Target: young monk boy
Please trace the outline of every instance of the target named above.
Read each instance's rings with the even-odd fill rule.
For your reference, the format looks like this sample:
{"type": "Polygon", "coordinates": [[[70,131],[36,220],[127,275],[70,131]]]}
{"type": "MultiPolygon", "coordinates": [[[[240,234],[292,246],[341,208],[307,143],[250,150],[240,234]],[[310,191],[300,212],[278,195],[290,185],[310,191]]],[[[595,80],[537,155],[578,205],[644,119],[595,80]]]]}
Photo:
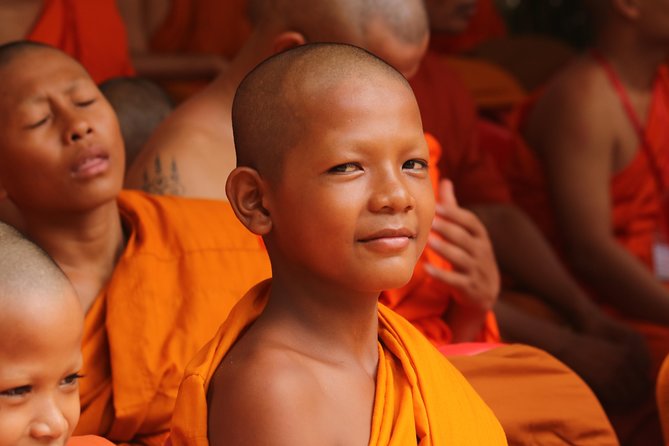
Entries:
{"type": "Polygon", "coordinates": [[[86,315],[83,338],[83,379],[80,390],[82,411],[76,434],[100,434],[113,441],[140,444],[162,444],[167,433],[177,391],[185,365],[212,335],[246,288],[269,276],[269,262],[259,240],[239,223],[227,203],[155,197],[139,193],[121,191],[124,164],[122,139],[114,112],[83,67],[62,52],[37,43],[18,42],[0,47],[0,198],[10,200],[20,212],[25,233],[54,259],[72,282],[86,315]]]}
{"type": "Polygon", "coordinates": [[[267,60],[251,72],[240,85],[233,104],[233,129],[239,167],[229,176],[226,192],[238,218],[253,232],[263,236],[272,262],[273,279],[256,285],[243,299],[212,341],[191,363],[183,380],[173,422],[173,441],[175,445],[332,444],[506,444],[504,434],[492,413],[461,376],[408,322],[377,303],[380,291],[407,283],[426,241],[434,211],[434,200],[427,169],[428,151],[423,136],[420,115],[410,87],[400,73],[362,49],[344,45],[316,44],[296,48],[267,60]]]}
{"type": "MultiPolygon", "coordinates": [[[[79,372],[82,366],[81,344],[83,324],[83,314],[74,289],[57,265],[39,248],[24,238],[10,226],[0,223],[0,326],[0,446],[11,446],[30,444],[66,444],[79,420],[79,372]]],[[[68,446],[112,444],[98,437],[87,436],[70,439],[68,446]]]]}

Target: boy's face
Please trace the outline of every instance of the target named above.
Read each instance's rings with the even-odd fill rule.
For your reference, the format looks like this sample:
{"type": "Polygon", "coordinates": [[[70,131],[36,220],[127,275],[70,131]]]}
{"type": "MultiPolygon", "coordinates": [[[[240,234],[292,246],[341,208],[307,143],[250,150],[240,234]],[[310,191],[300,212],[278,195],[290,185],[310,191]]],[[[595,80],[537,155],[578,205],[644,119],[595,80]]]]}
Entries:
{"type": "Polygon", "coordinates": [[[73,294],[66,299],[55,299],[59,304],[29,304],[19,309],[10,309],[0,316],[0,446],[18,446],[36,444],[65,445],[78,421],[80,411],[79,398],[78,373],[82,365],[81,351],[82,319],[81,309],[72,304],[77,298],[73,294]]]}
{"type": "Polygon", "coordinates": [[[379,76],[374,82],[353,80],[340,84],[326,94],[318,93],[304,107],[307,130],[296,147],[286,150],[277,184],[271,186],[268,210],[272,220],[272,229],[269,236],[283,258],[281,262],[307,274],[338,288],[361,292],[376,292],[401,286],[410,279],[416,262],[424,247],[434,213],[434,197],[427,170],[428,152],[417,105],[409,88],[386,76],[379,76]]]}
{"type": "Polygon", "coordinates": [[[122,186],[124,160],[123,147],[117,121],[113,111],[85,70],[67,56],[49,49],[33,49],[21,54],[8,64],[0,68],[0,76],[3,80],[0,86],[0,192],[4,191],[20,209],[43,211],[66,209],[79,211],[88,209],[116,197],[122,186]]]}

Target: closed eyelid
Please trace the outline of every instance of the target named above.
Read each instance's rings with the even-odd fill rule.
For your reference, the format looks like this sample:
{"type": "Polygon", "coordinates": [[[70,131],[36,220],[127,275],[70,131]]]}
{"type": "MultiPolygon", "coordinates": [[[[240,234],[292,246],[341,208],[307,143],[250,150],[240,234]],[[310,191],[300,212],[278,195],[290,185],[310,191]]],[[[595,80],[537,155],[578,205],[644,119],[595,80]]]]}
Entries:
{"type": "Polygon", "coordinates": [[[19,386],[4,390],[0,391],[0,396],[9,397],[17,397],[22,396],[28,393],[32,390],[32,386],[28,385],[19,386]]]}

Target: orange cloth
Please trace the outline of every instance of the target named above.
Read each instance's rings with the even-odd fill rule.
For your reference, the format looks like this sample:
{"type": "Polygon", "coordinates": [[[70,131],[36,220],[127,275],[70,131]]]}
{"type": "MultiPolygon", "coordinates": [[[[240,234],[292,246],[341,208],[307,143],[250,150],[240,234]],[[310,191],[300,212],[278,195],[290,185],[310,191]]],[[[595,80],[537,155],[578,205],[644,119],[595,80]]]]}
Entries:
{"type": "Polygon", "coordinates": [[[180,380],[186,364],[210,338],[247,288],[270,275],[269,261],[261,242],[241,225],[227,202],[151,196],[135,191],[123,191],[118,200],[128,242],[109,282],[86,315],[83,350],[84,358],[83,377],[81,385],[82,414],[75,433],[102,435],[114,441],[162,445],[169,428],[169,424],[180,380]]]}
{"type": "Polygon", "coordinates": [[[151,38],[150,46],[152,50],[160,52],[176,52],[209,53],[218,54],[231,59],[243,45],[250,34],[251,28],[245,13],[247,0],[171,0],[171,8],[167,17],[151,38]]]}
{"type": "MultiPolygon", "coordinates": [[[[428,262],[442,269],[451,269],[450,264],[434,252],[431,247],[427,245],[415,268],[412,278],[406,285],[399,289],[384,291],[380,297],[380,302],[407,319],[433,343],[438,349],[452,342],[452,333],[450,328],[443,319],[451,305],[453,297],[453,291],[449,286],[438,280],[431,277],[424,269],[424,263],[428,262]]],[[[483,342],[500,342],[500,336],[495,317],[491,310],[488,315],[480,334],[474,341],[483,342]]],[[[426,134],[426,138],[430,152],[429,166],[436,166],[441,156],[441,146],[430,134],[426,134]]],[[[439,172],[436,168],[430,167],[430,176],[436,196],[438,190],[439,172]]]]}
{"type": "Polygon", "coordinates": [[[590,389],[573,371],[549,354],[529,346],[514,344],[500,347],[475,355],[449,357],[449,361],[462,373],[497,416],[505,431],[510,445],[555,445],[571,444],[599,446],[618,444],[615,434],[600,404],[590,389]]]}
{"type": "MultiPolygon", "coordinates": [[[[370,445],[408,445],[412,444],[431,445],[506,445],[504,433],[494,416],[462,377],[439,352],[435,350],[413,326],[390,310],[379,305],[379,360],[370,445]]],[[[262,313],[268,299],[271,281],[265,281],[250,290],[235,308],[216,335],[189,364],[180,388],[172,426],[172,445],[177,446],[208,446],[207,433],[208,411],[207,392],[210,381],[222,359],[247,327],[262,313]]]]}
{"type": "Polygon", "coordinates": [[[481,0],[477,2],[476,11],[465,31],[456,35],[443,33],[433,33],[430,44],[431,48],[441,53],[446,53],[450,54],[470,51],[480,44],[491,39],[503,37],[507,35],[507,29],[504,21],[496,7],[494,0],[481,0]]]}
{"type": "Polygon", "coordinates": [[[79,61],[87,70],[95,82],[99,83],[115,76],[129,76],[134,74],[129,53],[127,37],[125,27],[114,0],[45,0],[42,13],[26,39],[45,43],[60,49],[79,61]]]}
{"type": "Polygon", "coordinates": [[[451,180],[454,185],[454,191],[460,204],[465,206],[469,204],[510,202],[511,198],[507,185],[488,152],[480,146],[477,133],[478,119],[476,115],[475,106],[468,92],[445,58],[429,51],[422,62],[418,72],[409,80],[420,108],[425,131],[433,135],[441,145],[442,155],[438,165],[442,176],[451,180]]]}
{"type": "Polygon", "coordinates": [[[103,438],[96,436],[89,435],[85,436],[81,436],[71,437],[69,441],[65,444],[68,446],[113,446],[113,443],[103,438]]]}

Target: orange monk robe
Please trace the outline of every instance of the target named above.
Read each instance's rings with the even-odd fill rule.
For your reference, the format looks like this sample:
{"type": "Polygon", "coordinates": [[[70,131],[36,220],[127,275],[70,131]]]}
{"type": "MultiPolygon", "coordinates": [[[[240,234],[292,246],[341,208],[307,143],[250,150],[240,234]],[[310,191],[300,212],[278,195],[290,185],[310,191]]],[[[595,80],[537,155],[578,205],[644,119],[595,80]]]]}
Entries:
{"type": "Polygon", "coordinates": [[[131,63],[125,26],[117,8],[115,0],[45,0],[42,12],[36,23],[26,39],[45,43],[60,49],[79,61],[87,70],[95,82],[99,83],[113,77],[134,75],[134,70],[131,63]]]}
{"type": "MultiPolygon", "coordinates": [[[[426,445],[506,445],[505,435],[495,417],[463,378],[437,350],[407,321],[382,305],[379,305],[379,359],[374,408],[371,421],[372,431],[369,445],[400,446],[415,444],[426,445]]],[[[250,290],[233,311],[208,345],[203,348],[188,366],[181,385],[173,419],[171,441],[174,446],[208,446],[207,431],[208,417],[207,392],[210,381],[223,358],[243,332],[263,311],[269,295],[271,281],[265,281],[250,290]]],[[[271,380],[271,371],[266,374],[271,380]]]]}
{"type": "Polygon", "coordinates": [[[478,126],[478,119],[472,98],[444,57],[429,51],[424,58],[417,73],[410,79],[421,113],[424,130],[435,137],[441,146],[442,152],[438,165],[441,176],[452,181],[457,199],[461,205],[485,203],[506,203],[511,201],[510,192],[501,174],[487,150],[480,146],[477,132],[478,126]]]}
{"type": "Polygon", "coordinates": [[[476,355],[460,356],[449,356],[449,360],[465,377],[497,416],[505,431],[510,445],[561,445],[606,446],[619,444],[614,431],[602,407],[588,386],[569,368],[547,353],[535,348],[518,344],[513,344],[492,349],[476,355]]]}
{"type": "Polygon", "coordinates": [[[663,362],[658,377],[656,391],[656,399],[657,401],[665,444],[669,446],[669,354],[663,362]]]}
{"type": "Polygon", "coordinates": [[[151,38],[150,45],[151,49],[158,52],[181,52],[218,54],[227,58],[232,58],[243,45],[250,34],[251,28],[245,12],[247,0],[171,0],[171,8],[163,24],[157,29],[151,38]]]}
{"type": "Polygon", "coordinates": [[[112,446],[115,444],[107,440],[97,436],[88,435],[86,436],[79,436],[71,437],[69,441],[66,444],[66,446],[112,446]]]}
{"type": "Polygon", "coordinates": [[[484,42],[493,39],[507,36],[507,27],[502,17],[497,9],[493,0],[479,0],[476,7],[476,11],[467,28],[464,32],[456,34],[441,33],[433,32],[430,43],[430,47],[438,52],[446,54],[454,54],[467,52],[484,42]]]}
{"type": "Polygon", "coordinates": [[[239,222],[227,202],[151,196],[135,191],[123,191],[118,201],[128,241],[110,280],[86,315],[83,345],[84,363],[80,385],[82,412],[75,434],[95,434],[104,436],[112,441],[162,445],[167,434],[179,384],[186,364],[213,335],[230,310],[249,287],[271,275],[269,261],[260,240],[247,231],[239,222]]]}
{"type": "MultiPolygon", "coordinates": [[[[382,303],[408,320],[420,331],[438,348],[442,348],[452,342],[452,333],[444,318],[453,303],[453,288],[430,276],[424,269],[424,263],[429,262],[441,269],[450,269],[451,265],[427,246],[417,264],[411,279],[405,286],[399,289],[384,291],[379,298],[382,303]]],[[[441,146],[430,134],[426,134],[430,155],[429,164],[431,181],[436,194],[438,190],[439,172],[436,167],[441,156],[441,146]]],[[[484,342],[499,342],[500,338],[494,314],[490,310],[478,337],[471,341],[484,342]]]]}
{"type": "MultiPolygon", "coordinates": [[[[668,239],[669,235],[661,221],[661,199],[645,152],[640,146],[635,157],[624,169],[612,175],[610,184],[612,217],[612,232],[617,241],[651,270],[653,270],[652,253],[653,242],[657,231],[664,231],[668,239]]],[[[560,253],[561,247],[554,215],[551,210],[542,166],[532,150],[521,137],[522,128],[534,102],[533,100],[519,110],[512,122],[516,132],[516,142],[512,156],[501,166],[511,188],[514,199],[533,219],[560,253]]],[[[669,69],[665,66],[659,71],[655,84],[645,135],[653,148],[665,183],[669,185],[669,83],[669,69]]],[[[657,371],[661,362],[669,351],[669,327],[663,327],[641,321],[632,320],[614,312],[616,316],[624,320],[644,335],[648,343],[653,361],[653,370],[657,371]]],[[[606,307],[605,296],[593,296],[606,307]]],[[[669,287],[669,282],[664,283],[669,287]]]]}

